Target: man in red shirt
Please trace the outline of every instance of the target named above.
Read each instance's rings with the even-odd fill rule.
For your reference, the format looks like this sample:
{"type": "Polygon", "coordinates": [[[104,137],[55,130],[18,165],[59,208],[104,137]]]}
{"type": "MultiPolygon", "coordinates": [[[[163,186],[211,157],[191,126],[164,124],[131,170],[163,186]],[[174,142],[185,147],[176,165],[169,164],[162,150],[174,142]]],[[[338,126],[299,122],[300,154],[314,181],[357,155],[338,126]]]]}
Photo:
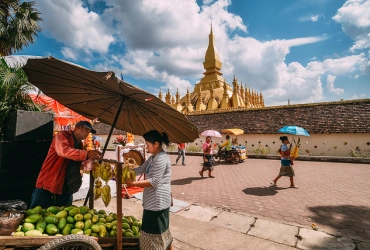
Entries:
{"type": "Polygon", "coordinates": [[[92,127],[91,123],[85,121],[81,121],[76,124],[74,131],[59,131],[54,137],[45,160],[43,164],[36,183],[36,187],[32,195],[30,207],[31,208],[38,206],[45,208],[55,205],[56,206],[67,206],[72,204],[73,194],[78,191],[82,183],[82,177],[80,173],[80,167],[82,162],[90,158],[98,160],[101,159],[101,153],[97,150],[83,150],[83,145],[82,141],[87,137],[90,132],[94,134],[97,132],[92,127]]]}
{"type": "Polygon", "coordinates": [[[186,166],[185,161],[185,143],[179,143],[178,146],[178,156],[176,160],[176,163],[172,165],[176,165],[178,162],[181,156],[182,156],[182,165],[185,166],[186,166]]]}

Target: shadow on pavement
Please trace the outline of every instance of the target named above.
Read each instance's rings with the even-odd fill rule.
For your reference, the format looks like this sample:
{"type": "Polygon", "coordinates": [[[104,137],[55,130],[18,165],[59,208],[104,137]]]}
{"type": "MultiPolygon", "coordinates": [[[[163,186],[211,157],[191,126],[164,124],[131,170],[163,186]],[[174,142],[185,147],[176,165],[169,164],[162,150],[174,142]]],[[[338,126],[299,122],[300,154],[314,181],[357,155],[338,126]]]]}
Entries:
{"type": "Polygon", "coordinates": [[[278,193],[278,190],[282,190],[287,189],[289,188],[273,187],[253,187],[251,188],[247,188],[243,190],[242,191],[246,194],[248,194],[258,196],[270,196],[274,195],[278,193]]]}
{"type": "Polygon", "coordinates": [[[192,183],[192,181],[204,179],[205,178],[203,178],[199,176],[200,177],[190,177],[182,179],[175,180],[171,181],[171,185],[183,185],[192,183]]]}
{"type": "Polygon", "coordinates": [[[366,228],[370,228],[370,207],[361,206],[343,205],[341,206],[321,206],[309,207],[308,209],[315,213],[310,219],[319,225],[325,225],[328,227],[334,228],[342,233],[346,235],[358,236],[364,239],[370,239],[370,230],[365,230],[366,228]]]}

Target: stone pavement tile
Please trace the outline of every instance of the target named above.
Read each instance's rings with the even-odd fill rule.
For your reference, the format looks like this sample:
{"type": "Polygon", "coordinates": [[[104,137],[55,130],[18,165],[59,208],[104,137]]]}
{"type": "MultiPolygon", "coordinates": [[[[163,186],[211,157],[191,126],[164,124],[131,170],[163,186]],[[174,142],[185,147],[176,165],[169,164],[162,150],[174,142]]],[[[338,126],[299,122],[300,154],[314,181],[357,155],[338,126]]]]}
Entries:
{"type": "Polygon", "coordinates": [[[170,229],[173,236],[177,241],[173,243],[182,242],[184,248],[178,248],[174,245],[175,249],[188,250],[192,249],[213,250],[255,250],[259,249],[270,250],[292,250],[296,248],[266,240],[236,232],[232,230],[214,225],[203,221],[195,220],[191,220],[177,214],[171,214],[170,225],[170,229]]]}
{"type": "Polygon", "coordinates": [[[223,211],[215,218],[211,220],[211,224],[228,228],[232,230],[237,231],[243,233],[247,233],[250,229],[252,224],[253,225],[255,221],[255,218],[231,212],[227,212],[223,211]]]}
{"type": "Polygon", "coordinates": [[[354,164],[344,163],[296,161],[295,166],[295,182],[299,189],[289,189],[289,178],[284,177],[279,180],[277,187],[268,187],[269,182],[277,175],[280,166],[279,160],[248,159],[244,162],[236,165],[226,164],[222,162],[216,165],[214,173],[216,178],[211,181],[207,178],[201,179],[195,179],[200,169],[201,157],[190,155],[187,159],[187,171],[177,168],[172,169],[172,179],[174,183],[172,187],[174,197],[192,203],[219,208],[225,206],[232,211],[244,212],[258,218],[272,218],[283,223],[298,224],[302,227],[309,228],[312,222],[320,224],[320,229],[338,235],[346,234],[363,239],[370,239],[368,214],[370,210],[368,200],[370,193],[366,176],[370,176],[370,168],[365,164],[354,164]],[[182,182],[191,179],[186,184],[182,182]],[[352,178],[344,178],[349,175],[352,178]]]}
{"type": "Polygon", "coordinates": [[[351,250],[356,249],[356,245],[352,239],[345,237],[340,237],[328,235],[328,234],[310,229],[300,228],[299,235],[303,240],[298,241],[297,248],[302,249],[307,249],[312,250],[310,249],[331,250],[335,249],[342,250],[351,250]]]}
{"type": "Polygon", "coordinates": [[[251,235],[264,239],[287,245],[294,246],[296,245],[297,239],[295,236],[298,232],[298,227],[275,222],[262,219],[257,219],[250,231],[246,234],[251,235]]]}
{"type": "Polygon", "coordinates": [[[186,209],[181,211],[177,213],[177,214],[186,218],[198,220],[206,222],[210,222],[212,219],[217,217],[222,211],[212,208],[197,206],[193,205],[186,209]]]}
{"type": "Polygon", "coordinates": [[[370,242],[356,242],[357,248],[357,250],[369,250],[370,248],[370,242]]]}

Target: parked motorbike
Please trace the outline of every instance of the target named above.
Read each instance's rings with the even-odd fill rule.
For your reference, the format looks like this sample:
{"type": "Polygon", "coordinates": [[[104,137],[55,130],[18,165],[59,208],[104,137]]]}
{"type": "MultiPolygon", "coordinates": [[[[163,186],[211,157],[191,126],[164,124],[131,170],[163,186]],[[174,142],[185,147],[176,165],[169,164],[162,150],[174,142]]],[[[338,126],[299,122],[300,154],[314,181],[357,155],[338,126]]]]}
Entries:
{"type": "Polygon", "coordinates": [[[218,147],[218,150],[215,156],[215,161],[220,162],[221,160],[225,160],[227,162],[231,162],[237,164],[242,161],[238,150],[233,149],[229,151],[227,151],[222,149],[219,145],[218,147]],[[226,155],[225,152],[225,151],[226,151],[226,155]]]}

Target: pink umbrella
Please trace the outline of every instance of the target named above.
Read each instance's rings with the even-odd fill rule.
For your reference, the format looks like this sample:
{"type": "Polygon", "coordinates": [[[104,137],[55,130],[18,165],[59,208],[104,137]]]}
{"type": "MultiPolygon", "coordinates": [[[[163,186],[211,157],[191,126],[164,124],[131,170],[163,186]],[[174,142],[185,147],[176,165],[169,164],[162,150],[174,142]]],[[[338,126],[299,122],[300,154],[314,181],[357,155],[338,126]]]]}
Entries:
{"type": "Polygon", "coordinates": [[[200,134],[203,136],[207,136],[216,137],[222,137],[222,136],[218,131],[212,130],[206,130],[200,134]]]}

